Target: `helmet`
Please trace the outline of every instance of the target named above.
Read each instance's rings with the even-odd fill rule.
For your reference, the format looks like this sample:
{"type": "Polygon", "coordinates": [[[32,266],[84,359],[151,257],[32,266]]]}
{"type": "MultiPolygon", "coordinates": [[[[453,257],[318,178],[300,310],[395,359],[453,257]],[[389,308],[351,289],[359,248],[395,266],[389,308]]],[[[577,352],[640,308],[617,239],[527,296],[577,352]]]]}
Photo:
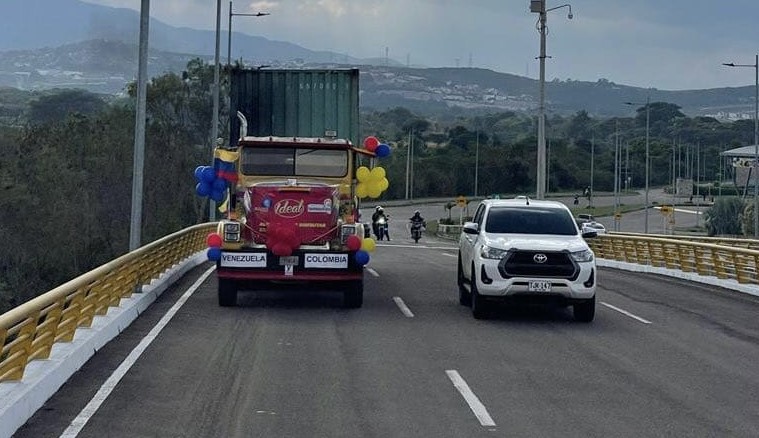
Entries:
{"type": "Polygon", "coordinates": [[[420,215],[420,211],[419,210],[415,210],[414,215],[420,215]]]}
{"type": "Polygon", "coordinates": [[[381,211],[382,209],[383,208],[379,205],[378,204],[375,208],[376,211],[381,211]]]}

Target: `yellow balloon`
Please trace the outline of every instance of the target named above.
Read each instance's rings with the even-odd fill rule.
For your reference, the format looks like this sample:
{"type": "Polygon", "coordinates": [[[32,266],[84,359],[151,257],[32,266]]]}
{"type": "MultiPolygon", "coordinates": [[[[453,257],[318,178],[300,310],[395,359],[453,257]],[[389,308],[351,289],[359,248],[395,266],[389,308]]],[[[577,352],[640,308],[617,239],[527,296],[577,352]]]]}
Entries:
{"type": "Polygon", "coordinates": [[[383,178],[383,179],[378,182],[380,183],[378,183],[382,191],[383,191],[387,190],[389,186],[389,182],[387,178],[383,178]]]}
{"type": "Polygon", "coordinates": [[[369,168],[365,166],[360,166],[356,171],[356,178],[357,178],[359,182],[366,182],[369,180],[371,172],[369,168]]]}
{"type": "Polygon", "coordinates": [[[366,183],[361,182],[356,185],[356,196],[360,198],[364,198],[368,196],[368,187],[366,183]]]}
{"type": "Polygon", "coordinates": [[[376,248],[376,243],[374,239],[372,238],[366,238],[362,239],[361,249],[365,251],[370,252],[374,251],[376,248]]]}
{"type": "Polygon", "coordinates": [[[382,167],[374,167],[370,172],[369,180],[374,181],[380,182],[379,181],[386,177],[386,172],[384,168],[382,167]]]}
{"type": "Polygon", "coordinates": [[[367,188],[367,192],[369,197],[372,198],[377,198],[381,195],[382,191],[378,183],[370,183],[367,188]]]}

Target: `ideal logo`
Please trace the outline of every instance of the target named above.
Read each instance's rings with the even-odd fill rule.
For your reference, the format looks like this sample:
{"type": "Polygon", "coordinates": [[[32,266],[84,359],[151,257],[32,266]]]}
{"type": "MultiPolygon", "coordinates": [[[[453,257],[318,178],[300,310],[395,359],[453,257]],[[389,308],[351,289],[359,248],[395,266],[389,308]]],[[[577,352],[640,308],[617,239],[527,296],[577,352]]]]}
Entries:
{"type": "Polygon", "coordinates": [[[277,202],[274,206],[274,212],[279,216],[286,218],[294,218],[301,215],[304,211],[304,201],[302,200],[297,201],[290,199],[284,199],[277,202]]]}

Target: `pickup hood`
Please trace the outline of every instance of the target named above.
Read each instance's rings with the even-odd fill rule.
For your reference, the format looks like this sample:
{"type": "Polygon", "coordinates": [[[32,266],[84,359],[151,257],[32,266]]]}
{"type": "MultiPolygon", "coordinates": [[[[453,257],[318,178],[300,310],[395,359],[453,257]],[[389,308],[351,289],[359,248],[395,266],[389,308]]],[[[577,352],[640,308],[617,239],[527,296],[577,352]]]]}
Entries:
{"type": "Polygon", "coordinates": [[[338,186],[309,184],[266,183],[247,187],[242,195],[246,218],[246,226],[242,238],[260,243],[265,242],[268,230],[275,227],[289,229],[294,232],[299,242],[305,244],[322,244],[337,236],[338,228],[338,186]]]}
{"type": "Polygon", "coordinates": [[[490,234],[484,239],[483,243],[494,248],[509,250],[514,249],[534,251],[562,251],[566,250],[573,252],[590,249],[584,239],[580,236],[544,235],[538,235],[494,234],[490,234]]]}

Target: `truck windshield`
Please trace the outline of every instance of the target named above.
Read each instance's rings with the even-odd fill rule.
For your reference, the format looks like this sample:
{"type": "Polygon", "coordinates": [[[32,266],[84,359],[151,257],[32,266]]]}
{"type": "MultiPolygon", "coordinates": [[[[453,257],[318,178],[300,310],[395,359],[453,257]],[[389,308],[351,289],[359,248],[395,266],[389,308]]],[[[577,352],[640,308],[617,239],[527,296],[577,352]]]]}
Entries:
{"type": "Polygon", "coordinates": [[[494,207],[489,210],[485,227],[486,232],[493,233],[571,235],[577,235],[577,228],[571,215],[562,209],[552,208],[541,208],[537,207],[527,208],[494,207]]]}
{"type": "Polygon", "coordinates": [[[302,176],[325,177],[345,177],[348,170],[348,151],[342,150],[329,150],[305,148],[249,148],[243,148],[241,159],[241,170],[243,174],[254,176],[302,176]]]}

